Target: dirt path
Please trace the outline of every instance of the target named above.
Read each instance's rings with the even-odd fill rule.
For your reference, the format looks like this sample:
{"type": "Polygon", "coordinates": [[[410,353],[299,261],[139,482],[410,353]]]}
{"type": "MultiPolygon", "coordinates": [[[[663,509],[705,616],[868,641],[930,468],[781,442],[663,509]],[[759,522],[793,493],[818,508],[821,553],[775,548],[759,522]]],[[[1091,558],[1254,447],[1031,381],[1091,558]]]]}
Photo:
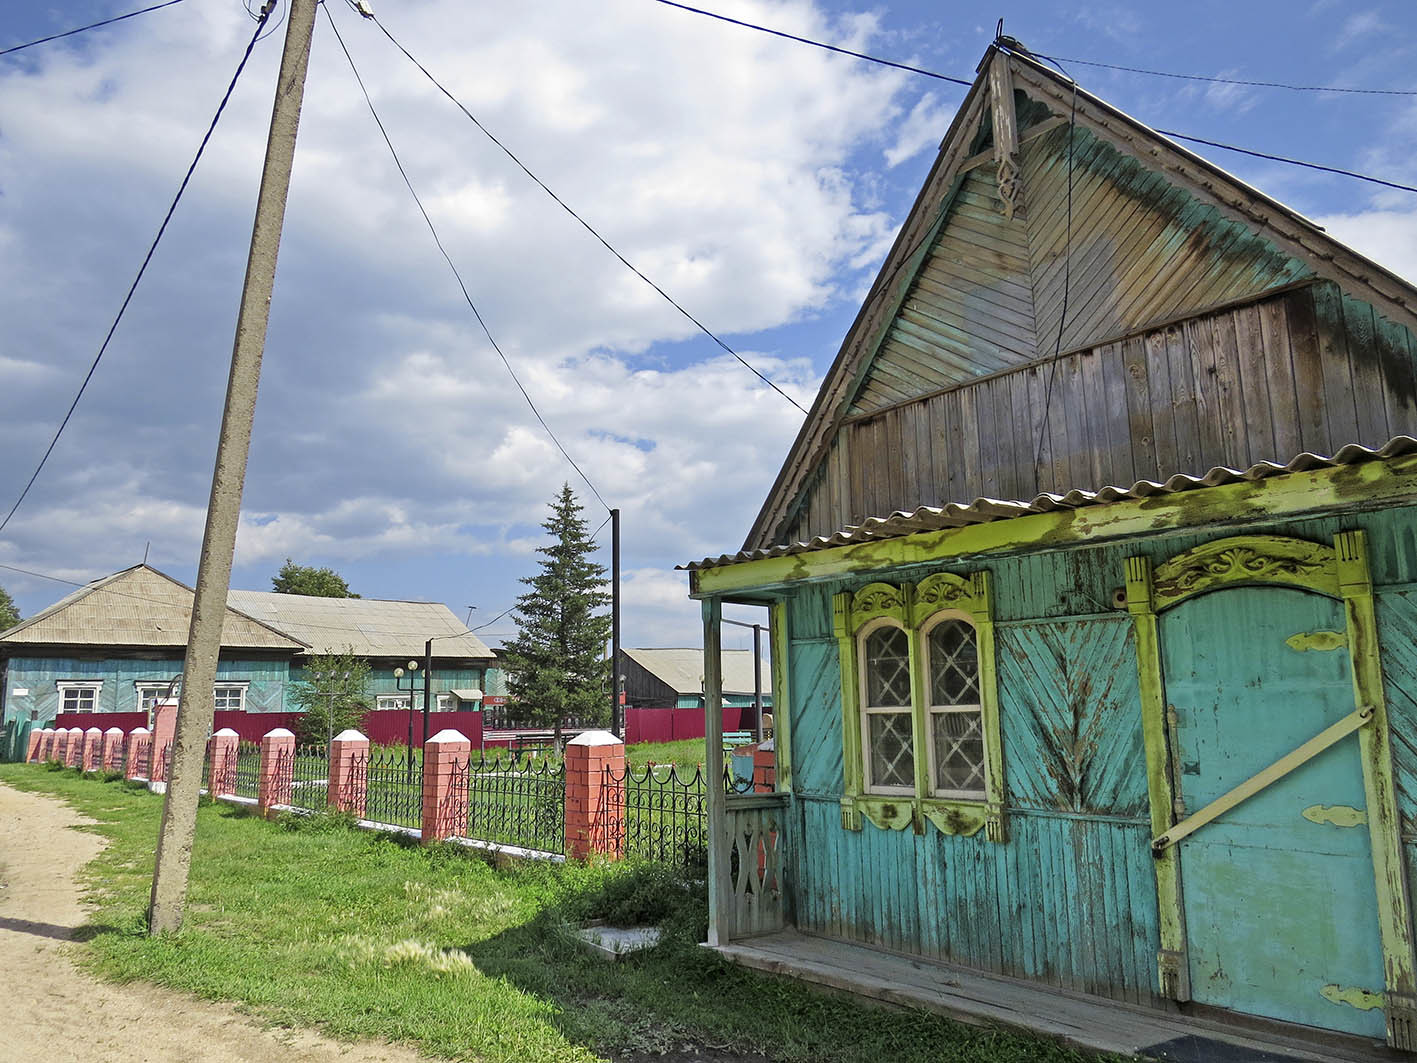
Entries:
{"type": "Polygon", "coordinates": [[[0,971],[4,981],[3,1028],[0,1032],[0,1060],[45,1061],[49,1063],[156,1063],[160,1061],[215,1061],[317,1063],[340,1060],[346,1063],[410,1063],[425,1058],[397,1046],[375,1043],[343,1044],[308,1031],[268,1030],[234,1009],[149,985],[104,983],[75,967],[67,955],[73,931],[86,920],[75,873],[102,849],[104,841],[94,834],[67,829],[88,821],[55,798],[21,792],[0,784],[0,971]]]}

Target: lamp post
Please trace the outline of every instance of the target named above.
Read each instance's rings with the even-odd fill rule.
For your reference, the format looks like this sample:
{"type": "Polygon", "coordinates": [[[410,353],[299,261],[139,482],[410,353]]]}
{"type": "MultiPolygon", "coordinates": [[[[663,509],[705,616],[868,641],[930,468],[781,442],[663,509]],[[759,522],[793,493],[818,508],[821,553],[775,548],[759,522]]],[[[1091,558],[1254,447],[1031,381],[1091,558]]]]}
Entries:
{"type": "Polygon", "coordinates": [[[415,660],[410,659],[407,663],[407,667],[410,683],[407,689],[403,687],[401,681],[405,673],[405,669],[401,667],[395,667],[394,672],[396,687],[401,694],[406,689],[409,695],[407,714],[408,724],[406,766],[408,783],[412,786],[413,772],[413,759],[412,750],[414,730],[413,723],[414,716],[413,709],[413,694],[416,684],[416,678],[414,674],[419,667],[419,663],[415,660]]]}

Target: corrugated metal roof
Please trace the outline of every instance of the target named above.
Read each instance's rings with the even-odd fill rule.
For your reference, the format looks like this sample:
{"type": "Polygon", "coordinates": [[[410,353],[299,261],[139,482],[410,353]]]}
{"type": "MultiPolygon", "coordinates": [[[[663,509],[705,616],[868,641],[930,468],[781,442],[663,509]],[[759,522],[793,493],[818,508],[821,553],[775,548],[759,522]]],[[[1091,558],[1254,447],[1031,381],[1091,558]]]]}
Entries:
{"type": "MultiPolygon", "coordinates": [[[[179,648],[187,644],[194,593],[191,588],[147,565],[139,565],[95,581],[0,635],[0,646],[69,645],[179,648]]],[[[223,625],[222,646],[228,648],[300,651],[306,643],[236,609],[228,608],[223,625]]]]}
{"type": "Polygon", "coordinates": [[[969,504],[950,503],[942,507],[923,506],[911,512],[898,511],[885,517],[871,517],[859,525],[847,527],[831,536],[764,549],[747,550],[677,566],[679,570],[696,571],[756,560],[793,555],[831,548],[1029,515],[1178,493],[1244,481],[1257,481],[1279,475],[1396,457],[1417,452],[1417,439],[1397,435],[1377,451],[1357,444],[1344,445],[1332,458],[1304,452],[1283,466],[1266,460],[1243,470],[1220,467],[1213,468],[1201,478],[1179,473],[1162,482],[1141,480],[1129,487],[1106,486],[1096,491],[1074,490],[1063,495],[1042,494],[1027,502],[980,498],[969,504]]]}
{"type": "Polygon", "coordinates": [[[445,604],[435,603],[307,596],[255,591],[232,590],[227,599],[232,606],[306,642],[314,653],[350,652],[364,657],[406,657],[422,661],[426,639],[437,636],[433,648],[435,658],[492,658],[492,652],[455,617],[445,604]]]}
{"type": "MultiPolygon", "coordinates": [[[[702,648],[624,648],[620,651],[632,659],[679,694],[697,694],[703,691],[704,658],[702,648]]],[[[722,693],[752,694],[754,690],[753,655],[751,650],[726,649],[721,652],[722,693]]],[[[770,667],[765,661],[762,667],[762,690],[764,694],[771,694],[770,667]]]]}

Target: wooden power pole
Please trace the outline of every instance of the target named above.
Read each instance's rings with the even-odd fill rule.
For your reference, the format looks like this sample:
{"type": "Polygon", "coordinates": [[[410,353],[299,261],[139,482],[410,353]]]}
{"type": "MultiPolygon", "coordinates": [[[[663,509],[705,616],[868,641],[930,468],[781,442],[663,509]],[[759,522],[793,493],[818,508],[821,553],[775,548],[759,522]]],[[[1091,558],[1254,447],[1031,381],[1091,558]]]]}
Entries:
{"type": "Polygon", "coordinates": [[[179,930],[183,921],[205,745],[214,717],[213,692],[228,591],[274,276],[284,217],[317,4],[317,0],[289,0],[288,23],[241,300],[196,585],[172,755],[158,843],[149,914],[151,934],[179,930]]]}

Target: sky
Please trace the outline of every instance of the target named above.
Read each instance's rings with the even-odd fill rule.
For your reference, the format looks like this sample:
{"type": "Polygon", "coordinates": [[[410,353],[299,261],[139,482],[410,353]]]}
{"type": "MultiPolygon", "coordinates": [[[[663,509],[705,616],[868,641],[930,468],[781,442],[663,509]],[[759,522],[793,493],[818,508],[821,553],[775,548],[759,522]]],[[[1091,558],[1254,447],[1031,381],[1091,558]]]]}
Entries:
{"type": "MultiPolygon", "coordinates": [[[[479,328],[400,178],[323,14],[316,28],[255,421],[232,586],[263,590],[284,560],[336,568],[364,597],[444,601],[495,646],[516,630],[503,613],[536,567],[548,501],[569,481],[595,530],[613,505],[623,511],[624,645],[699,645],[698,609],[676,564],[739,549],[801,423],[801,413],[686,321],[525,177],[376,28],[336,2],[329,6],[414,184],[485,320],[544,417],[601,498],[556,451],[479,328]]],[[[931,163],[966,89],[732,26],[651,1],[374,0],[385,26],[549,186],[625,256],[802,406],[808,407],[931,163]]],[[[18,496],[92,361],[254,29],[241,0],[186,0],[176,6],[0,58],[0,514],[18,496]]],[[[1417,14],[1408,3],[1292,2],[1113,4],[703,0],[722,14],[969,79],[1003,18],[1005,33],[1061,61],[1082,86],[1153,126],[1417,184],[1417,96],[1300,92],[1160,78],[1085,65],[1081,60],[1226,78],[1417,90],[1417,14]]],[[[111,346],[35,487],[0,538],[0,563],[81,583],[142,561],[193,583],[283,27],[260,42],[111,346]]],[[[1206,156],[1405,277],[1417,279],[1417,195],[1213,149],[1206,156]]],[[[0,49],[145,5],[135,0],[9,5],[0,49]]],[[[0,582],[29,616],[73,587],[0,568],[0,582]]],[[[745,646],[751,633],[728,628],[724,644],[745,646]]]]}

